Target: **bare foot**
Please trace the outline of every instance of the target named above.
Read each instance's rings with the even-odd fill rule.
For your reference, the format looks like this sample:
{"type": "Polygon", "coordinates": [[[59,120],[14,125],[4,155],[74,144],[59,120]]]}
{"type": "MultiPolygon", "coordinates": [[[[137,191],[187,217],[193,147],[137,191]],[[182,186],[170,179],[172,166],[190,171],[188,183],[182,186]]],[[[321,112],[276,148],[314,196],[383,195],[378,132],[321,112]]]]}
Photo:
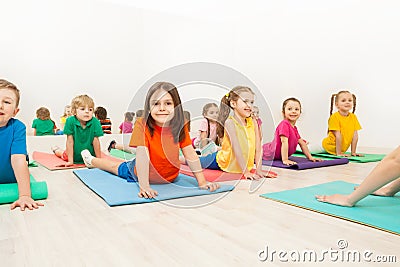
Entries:
{"type": "Polygon", "coordinates": [[[336,194],[334,195],[328,195],[330,196],[324,195],[316,195],[315,198],[319,201],[341,206],[345,206],[350,207],[354,206],[354,204],[349,202],[348,197],[349,196],[345,195],[336,194]]]}
{"type": "MultiPolygon", "coordinates": [[[[373,195],[385,197],[390,197],[394,196],[397,192],[392,192],[388,187],[385,187],[381,188],[370,194],[373,195]]],[[[355,189],[353,190],[355,190],[359,187],[357,186],[353,188],[355,189]]]]}

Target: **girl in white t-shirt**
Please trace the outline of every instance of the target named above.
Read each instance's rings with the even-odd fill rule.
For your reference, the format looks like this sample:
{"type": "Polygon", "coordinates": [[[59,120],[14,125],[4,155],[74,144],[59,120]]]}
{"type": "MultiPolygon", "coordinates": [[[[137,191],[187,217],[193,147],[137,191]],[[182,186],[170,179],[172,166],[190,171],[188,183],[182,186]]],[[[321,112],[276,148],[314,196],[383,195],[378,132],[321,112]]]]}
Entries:
{"type": "Polygon", "coordinates": [[[199,135],[194,141],[194,147],[200,150],[202,155],[208,154],[207,151],[210,153],[216,152],[217,148],[219,144],[217,135],[216,131],[217,127],[217,122],[219,111],[218,105],[214,103],[207,103],[203,108],[202,114],[204,118],[201,120],[199,128],[199,135]]]}

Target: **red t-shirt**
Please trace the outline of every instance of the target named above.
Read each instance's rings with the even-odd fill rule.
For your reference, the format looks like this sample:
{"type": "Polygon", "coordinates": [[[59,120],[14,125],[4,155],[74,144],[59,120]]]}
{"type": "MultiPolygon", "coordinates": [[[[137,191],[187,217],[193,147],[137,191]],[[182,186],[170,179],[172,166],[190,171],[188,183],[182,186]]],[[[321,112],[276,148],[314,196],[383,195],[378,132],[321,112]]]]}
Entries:
{"type": "MultiPolygon", "coordinates": [[[[160,127],[156,125],[152,137],[142,118],[136,120],[129,145],[133,147],[144,146],[148,148],[150,160],[149,171],[149,183],[166,183],[171,182],[178,176],[180,167],[179,154],[179,148],[182,148],[192,144],[187,127],[184,128],[185,136],[182,142],[174,143],[172,132],[170,127],[160,127]]],[[[135,167],[135,173],[137,176],[136,165],[135,167]]]]}

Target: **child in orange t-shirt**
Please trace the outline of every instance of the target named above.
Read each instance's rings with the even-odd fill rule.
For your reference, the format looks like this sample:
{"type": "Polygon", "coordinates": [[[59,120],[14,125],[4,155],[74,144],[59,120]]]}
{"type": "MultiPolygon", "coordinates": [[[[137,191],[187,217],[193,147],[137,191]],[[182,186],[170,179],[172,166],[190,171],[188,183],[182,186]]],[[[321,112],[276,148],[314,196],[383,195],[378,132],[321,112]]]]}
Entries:
{"type": "Polygon", "coordinates": [[[93,157],[89,151],[85,150],[81,153],[85,163],[89,167],[98,168],[112,173],[130,181],[138,181],[140,188],[139,197],[149,198],[153,198],[157,196],[158,192],[152,189],[150,184],[157,183],[168,183],[174,181],[178,175],[180,167],[179,154],[180,147],[183,154],[198,182],[199,188],[213,191],[219,188],[219,183],[210,183],[205,180],[200,163],[199,159],[192,145],[188,130],[185,122],[180,98],[177,89],[173,84],[165,82],[156,82],[149,90],[146,97],[144,112],[145,116],[137,120],[135,123],[130,142],[130,146],[137,147],[136,152],[136,159],[128,162],[118,163],[106,159],[93,157]]]}

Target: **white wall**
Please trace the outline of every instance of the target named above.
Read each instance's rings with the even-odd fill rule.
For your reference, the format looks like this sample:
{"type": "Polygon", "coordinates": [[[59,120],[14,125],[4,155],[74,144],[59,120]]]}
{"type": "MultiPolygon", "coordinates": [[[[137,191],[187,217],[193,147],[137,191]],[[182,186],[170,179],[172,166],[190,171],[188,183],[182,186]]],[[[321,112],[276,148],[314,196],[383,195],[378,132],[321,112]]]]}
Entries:
{"type": "MultiPolygon", "coordinates": [[[[328,1],[309,0],[305,1],[288,0],[284,1],[203,1],[195,4],[184,1],[138,1],[119,0],[97,1],[92,0],[72,1],[0,1],[2,12],[0,19],[1,30],[0,61],[0,76],[17,84],[22,92],[21,111],[18,117],[30,126],[35,110],[42,105],[49,107],[55,119],[61,115],[64,106],[77,94],[86,93],[94,98],[96,105],[102,105],[108,108],[115,130],[136,91],[152,76],[164,70],[177,65],[196,61],[224,64],[237,70],[251,79],[261,91],[269,104],[276,123],[281,119],[280,111],[282,102],[286,97],[295,96],[302,101],[304,112],[298,126],[303,137],[308,140],[317,141],[325,135],[329,113],[330,95],[339,89],[346,88],[356,94],[358,100],[356,113],[363,127],[359,141],[360,146],[397,147],[400,127],[394,122],[397,118],[397,90],[400,82],[397,78],[400,41],[397,27],[400,23],[400,19],[396,11],[400,6],[397,1],[348,0],[328,1]]],[[[264,120],[265,139],[272,137],[273,122],[264,120]]],[[[212,90],[205,90],[205,96],[220,99],[223,95],[214,95],[212,90]]],[[[267,107],[262,107],[261,112],[268,113],[267,107]]]]}

